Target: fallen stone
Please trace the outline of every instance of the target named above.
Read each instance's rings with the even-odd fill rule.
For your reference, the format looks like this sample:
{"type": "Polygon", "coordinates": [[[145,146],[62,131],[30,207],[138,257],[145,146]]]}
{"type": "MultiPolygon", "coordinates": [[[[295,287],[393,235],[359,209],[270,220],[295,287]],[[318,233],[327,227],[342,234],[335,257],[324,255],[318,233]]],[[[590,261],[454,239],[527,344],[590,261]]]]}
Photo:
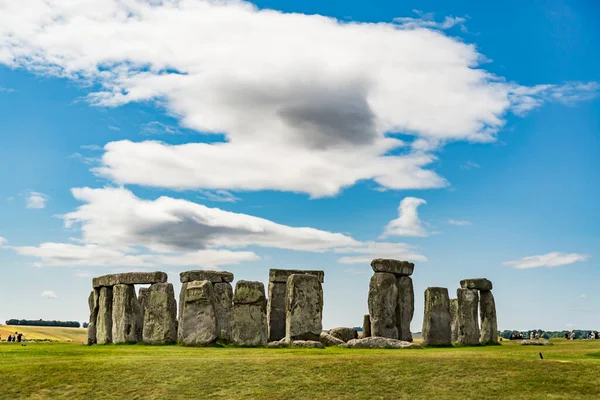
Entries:
{"type": "Polygon", "coordinates": [[[90,311],[90,315],[89,320],[87,331],[87,344],[92,345],[97,343],[96,334],[96,324],[99,308],[99,289],[95,289],[91,291],[88,299],[88,303],[90,311]]]}
{"type": "Polygon", "coordinates": [[[451,345],[451,326],[449,300],[448,292],[446,288],[434,287],[430,287],[425,290],[425,307],[422,332],[423,344],[430,346],[447,346],[451,345]]]}
{"type": "Polygon", "coordinates": [[[328,347],[332,346],[336,346],[345,343],[344,341],[324,331],[320,333],[320,341],[323,345],[328,347]]]}
{"type": "Polygon", "coordinates": [[[278,341],[285,337],[286,312],[285,303],[286,283],[278,282],[269,282],[268,305],[267,311],[268,327],[268,333],[269,341],[278,341]]]}
{"type": "Polygon", "coordinates": [[[285,340],[285,338],[277,341],[272,341],[267,343],[267,347],[270,348],[286,348],[290,346],[290,343],[285,340]]]}
{"type": "Polygon", "coordinates": [[[183,296],[182,312],[178,330],[178,340],[180,344],[191,346],[204,346],[212,344],[217,338],[217,325],[214,305],[215,301],[213,288],[213,284],[209,281],[193,281],[185,284],[185,293],[183,296]]]}
{"type": "Polygon", "coordinates": [[[318,341],[322,330],[323,290],[318,276],[313,275],[303,274],[293,274],[289,276],[286,286],[286,338],[291,341],[300,340],[318,341]]]}
{"type": "Polygon", "coordinates": [[[407,276],[400,276],[396,278],[396,286],[398,290],[396,312],[396,324],[398,332],[398,339],[403,341],[412,342],[411,324],[414,314],[414,293],[412,277],[407,276]]]}
{"type": "Polygon", "coordinates": [[[322,349],[324,348],[323,344],[319,341],[305,340],[295,340],[291,342],[291,347],[312,348],[318,348],[322,349]]]}
{"type": "Polygon", "coordinates": [[[343,342],[347,342],[350,340],[359,338],[358,337],[358,333],[355,329],[351,328],[343,327],[340,327],[332,329],[329,332],[330,335],[343,341],[343,342]]]}
{"type": "Polygon", "coordinates": [[[133,273],[112,274],[99,277],[93,278],[93,288],[114,286],[120,284],[130,285],[139,284],[145,284],[162,283],[167,282],[167,274],[163,272],[131,272],[133,273]]]}
{"type": "Polygon", "coordinates": [[[458,310],[458,331],[457,342],[462,345],[475,345],[479,344],[480,337],[479,320],[478,310],[479,302],[479,298],[478,291],[474,289],[457,288],[458,310]]]}
{"type": "Polygon", "coordinates": [[[209,281],[213,283],[228,282],[233,282],[234,276],[231,272],[223,271],[199,270],[193,270],[191,271],[180,272],[180,282],[184,283],[196,281],[209,281]]]}
{"type": "Polygon", "coordinates": [[[387,338],[379,337],[368,337],[361,339],[353,339],[346,343],[344,347],[352,348],[375,349],[394,349],[417,348],[421,348],[421,345],[419,344],[387,338]]]}
{"type": "Polygon", "coordinates": [[[264,285],[260,282],[238,281],[236,287],[233,298],[234,303],[232,311],[231,334],[231,339],[234,344],[245,347],[262,346],[267,346],[267,332],[266,301],[264,291],[264,285]],[[255,303],[245,303],[250,299],[256,299],[255,303]]]}
{"type": "Polygon", "coordinates": [[[396,276],[390,273],[380,272],[376,272],[372,277],[370,281],[368,299],[368,305],[371,324],[371,336],[390,338],[393,339],[398,339],[398,331],[396,323],[396,310],[398,290],[396,284],[396,276]]]}
{"type": "Polygon", "coordinates": [[[488,291],[492,290],[492,282],[487,279],[483,278],[474,278],[472,279],[465,279],[460,281],[461,288],[481,290],[482,291],[488,291]]]}
{"type": "Polygon", "coordinates": [[[526,346],[542,346],[553,345],[553,343],[547,340],[523,340],[521,343],[521,345],[526,346]]]}
{"type": "Polygon", "coordinates": [[[380,272],[391,273],[397,276],[409,276],[413,274],[414,268],[414,264],[407,261],[402,261],[391,259],[375,259],[371,261],[371,266],[374,272],[380,272]]]}
{"type": "Polygon", "coordinates": [[[174,292],[173,285],[169,283],[158,283],[152,285],[144,291],[144,295],[143,305],[144,315],[143,332],[142,337],[144,342],[148,344],[168,344],[177,342],[177,306],[174,292]]]}
{"type": "Polygon", "coordinates": [[[457,298],[453,298],[451,299],[450,300],[450,307],[451,329],[451,340],[454,344],[458,339],[458,300],[457,298]]]}
{"type": "Polygon", "coordinates": [[[363,318],[363,327],[362,336],[363,338],[370,337],[371,335],[371,322],[369,314],[365,314],[363,318]]]}
{"type": "Polygon", "coordinates": [[[230,341],[230,324],[232,316],[233,300],[233,290],[231,284],[227,282],[213,283],[215,299],[215,310],[217,325],[218,339],[225,341],[230,341]]]}
{"type": "Polygon", "coordinates": [[[99,290],[99,308],[96,323],[96,342],[99,344],[105,344],[112,343],[112,315],[113,293],[113,287],[101,287],[99,290]]]}
{"type": "Polygon", "coordinates": [[[320,270],[296,270],[274,269],[269,269],[269,282],[287,283],[287,279],[294,274],[305,274],[312,275],[317,277],[320,283],[324,283],[324,271],[320,270]]]}
{"type": "Polygon", "coordinates": [[[233,296],[233,303],[238,304],[251,304],[259,302],[264,302],[266,301],[264,288],[264,284],[262,282],[241,280],[236,283],[236,288],[235,292],[233,296]]]}
{"type": "Polygon", "coordinates": [[[117,284],[113,288],[113,293],[112,316],[113,320],[112,325],[112,342],[116,344],[131,343],[136,343],[142,340],[143,318],[142,311],[136,295],[134,285],[117,284]]]}
{"type": "Polygon", "coordinates": [[[480,344],[498,344],[498,334],[496,309],[494,297],[491,291],[480,291],[480,307],[481,327],[480,344]]]}

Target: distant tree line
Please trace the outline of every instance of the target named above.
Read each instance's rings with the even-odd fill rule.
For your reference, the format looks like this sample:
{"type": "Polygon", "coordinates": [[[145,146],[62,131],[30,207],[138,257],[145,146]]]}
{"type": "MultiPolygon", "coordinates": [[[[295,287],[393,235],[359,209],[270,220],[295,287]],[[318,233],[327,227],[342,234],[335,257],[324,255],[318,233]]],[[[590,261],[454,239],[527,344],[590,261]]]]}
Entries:
{"type": "Polygon", "coordinates": [[[41,319],[39,320],[11,319],[6,321],[6,325],[36,326],[66,327],[78,328],[82,327],[81,326],[80,322],[74,321],[58,321],[54,320],[50,321],[41,319]]]}

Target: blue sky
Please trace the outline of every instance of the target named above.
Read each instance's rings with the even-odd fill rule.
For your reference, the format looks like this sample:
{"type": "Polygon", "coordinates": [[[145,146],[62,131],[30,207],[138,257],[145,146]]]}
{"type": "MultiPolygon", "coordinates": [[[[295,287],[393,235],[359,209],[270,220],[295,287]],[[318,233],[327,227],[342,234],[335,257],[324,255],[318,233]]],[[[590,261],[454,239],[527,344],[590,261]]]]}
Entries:
{"type": "Polygon", "coordinates": [[[39,0],[0,3],[0,244],[0,321],[10,318],[86,320],[91,276],[130,270],[165,270],[179,291],[178,272],[199,267],[233,271],[237,279],[266,281],[269,268],[325,269],[325,327],[360,325],[367,308],[366,298],[371,271],[368,260],[377,256],[414,260],[416,307],[412,330],[420,331],[425,287],[444,286],[453,294],[461,278],[482,276],[493,280],[500,329],[598,329],[600,296],[597,292],[600,213],[596,210],[600,189],[600,105],[599,6],[591,1],[504,2],[501,9],[474,1],[452,2],[302,2],[266,1],[215,6],[200,0],[152,7],[141,1],[124,6],[112,1],[94,9],[81,0],[69,9],[56,0],[43,9],[39,0]]]}

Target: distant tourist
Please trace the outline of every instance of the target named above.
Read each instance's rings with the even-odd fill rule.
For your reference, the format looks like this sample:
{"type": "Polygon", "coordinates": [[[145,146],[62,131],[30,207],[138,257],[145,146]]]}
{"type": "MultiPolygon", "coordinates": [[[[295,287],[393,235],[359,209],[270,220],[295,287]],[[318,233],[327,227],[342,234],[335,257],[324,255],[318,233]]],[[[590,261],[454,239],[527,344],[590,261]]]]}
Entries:
{"type": "Polygon", "coordinates": [[[540,333],[538,332],[536,332],[535,337],[536,339],[540,339],[540,333]]]}
{"type": "Polygon", "coordinates": [[[19,333],[17,336],[17,342],[19,342],[19,344],[22,340],[22,333],[19,333]]]}
{"type": "Polygon", "coordinates": [[[12,337],[10,334],[7,339],[8,342],[12,342],[12,337]]]}

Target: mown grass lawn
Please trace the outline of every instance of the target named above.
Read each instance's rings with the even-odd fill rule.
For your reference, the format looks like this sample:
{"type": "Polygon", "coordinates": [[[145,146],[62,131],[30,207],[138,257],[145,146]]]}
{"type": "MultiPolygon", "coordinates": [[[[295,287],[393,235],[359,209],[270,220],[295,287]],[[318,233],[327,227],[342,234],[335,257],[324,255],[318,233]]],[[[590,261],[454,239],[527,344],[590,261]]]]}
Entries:
{"type": "Polygon", "coordinates": [[[501,346],[488,347],[402,350],[302,349],[187,348],[176,346],[125,345],[121,346],[88,346],[71,344],[0,344],[0,397],[4,399],[27,398],[69,398],[180,399],[213,398],[317,399],[363,398],[368,399],[445,399],[520,398],[543,399],[551,398],[586,399],[600,398],[600,342],[554,340],[555,346],[525,347],[506,342],[501,346]]]}

